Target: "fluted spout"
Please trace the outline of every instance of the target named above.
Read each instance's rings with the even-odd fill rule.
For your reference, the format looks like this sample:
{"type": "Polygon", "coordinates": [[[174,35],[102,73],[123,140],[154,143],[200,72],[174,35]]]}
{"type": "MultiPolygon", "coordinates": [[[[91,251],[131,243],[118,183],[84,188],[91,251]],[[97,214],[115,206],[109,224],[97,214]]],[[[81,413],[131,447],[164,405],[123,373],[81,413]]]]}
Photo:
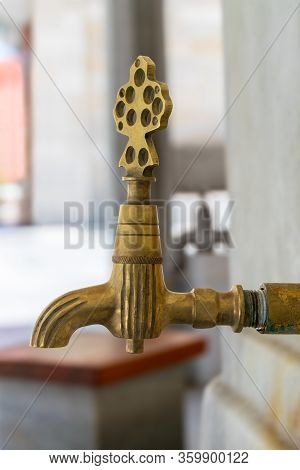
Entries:
{"type": "Polygon", "coordinates": [[[31,339],[31,347],[49,348],[62,347],[67,345],[73,333],[78,329],[82,327],[94,324],[100,324],[107,327],[114,310],[114,295],[109,283],[104,284],[72,291],[61,296],[56,299],[45,308],[39,317],[34,327],[31,339]]]}

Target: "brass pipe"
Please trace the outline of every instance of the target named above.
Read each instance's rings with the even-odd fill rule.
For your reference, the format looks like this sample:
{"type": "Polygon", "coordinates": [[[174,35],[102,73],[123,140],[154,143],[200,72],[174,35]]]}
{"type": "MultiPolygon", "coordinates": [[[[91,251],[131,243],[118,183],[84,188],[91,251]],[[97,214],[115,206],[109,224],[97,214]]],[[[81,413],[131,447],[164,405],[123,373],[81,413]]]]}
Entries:
{"type": "Polygon", "coordinates": [[[87,325],[96,324],[104,325],[113,335],[127,340],[126,350],[131,353],[142,353],[144,340],[157,337],[168,324],[188,324],[196,328],[210,328],[219,325],[231,326],[234,332],[239,332],[246,327],[252,327],[263,333],[275,333],[296,334],[300,333],[300,284],[265,284],[256,291],[245,290],[238,284],[228,292],[220,293],[210,289],[194,289],[187,293],[170,292],[165,285],[162,264],[162,255],[157,211],[157,207],[151,204],[151,185],[155,180],[152,171],[159,161],[151,136],[154,132],[167,126],[172,107],[167,85],[155,79],[155,64],[147,57],[139,56],[131,68],[129,82],[119,89],[114,114],[118,131],[129,138],[119,165],[125,168],[127,174],[123,179],[128,183],[127,201],[120,208],[113,258],[113,269],[109,281],[105,284],[71,292],[58,298],[44,310],[37,321],[32,334],[31,345],[35,347],[58,347],[65,346],[76,329],[87,325]]]}

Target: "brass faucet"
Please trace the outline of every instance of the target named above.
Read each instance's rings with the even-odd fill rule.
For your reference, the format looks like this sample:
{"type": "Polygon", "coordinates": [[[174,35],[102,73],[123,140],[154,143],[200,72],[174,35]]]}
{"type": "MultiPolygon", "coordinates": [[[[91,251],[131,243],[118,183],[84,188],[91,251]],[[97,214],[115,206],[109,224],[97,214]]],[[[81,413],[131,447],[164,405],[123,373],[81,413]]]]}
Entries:
{"type": "Polygon", "coordinates": [[[113,258],[113,267],[111,277],[107,283],[70,292],[54,300],[40,315],[33,330],[31,345],[35,347],[53,348],[67,345],[71,336],[77,329],[87,325],[98,324],[104,325],[114,336],[126,339],[126,351],[132,353],[143,352],[144,339],[159,337],[163,328],[173,323],[190,324],[195,328],[209,328],[219,325],[228,325],[236,332],[241,332],[244,327],[252,327],[263,333],[300,333],[300,284],[265,284],[256,291],[245,290],[239,285],[233,287],[230,292],[219,293],[211,289],[194,289],[187,293],[176,293],[168,290],[164,281],[157,209],[151,202],[150,187],[155,180],[153,169],[160,163],[152,139],[152,134],[156,131],[167,127],[172,105],[167,85],[156,80],[154,61],[147,57],[140,55],[130,69],[130,80],[118,90],[114,114],[118,131],[129,138],[119,163],[127,171],[123,179],[128,185],[127,201],[120,208],[113,258]]]}

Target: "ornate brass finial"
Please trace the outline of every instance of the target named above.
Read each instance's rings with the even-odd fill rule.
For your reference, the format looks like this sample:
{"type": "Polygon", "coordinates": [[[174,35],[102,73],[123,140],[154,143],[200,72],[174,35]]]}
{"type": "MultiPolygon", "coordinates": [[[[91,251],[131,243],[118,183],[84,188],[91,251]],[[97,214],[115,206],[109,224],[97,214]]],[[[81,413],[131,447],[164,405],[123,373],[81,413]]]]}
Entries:
{"type": "Polygon", "coordinates": [[[152,134],[161,129],[166,128],[168,124],[168,120],[172,110],[172,103],[167,85],[156,80],[156,67],[153,61],[148,57],[139,55],[130,69],[130,80],[120,88],[117,95],[117,99],[114,111],[114,116],[117,128],[120,133],[128,137],[128,142],[120,160],[119,165],[125,168],[127,177],[132,177],[151,176],[153,168],[159,164],[158,156],[152,140],[152,134]]]}

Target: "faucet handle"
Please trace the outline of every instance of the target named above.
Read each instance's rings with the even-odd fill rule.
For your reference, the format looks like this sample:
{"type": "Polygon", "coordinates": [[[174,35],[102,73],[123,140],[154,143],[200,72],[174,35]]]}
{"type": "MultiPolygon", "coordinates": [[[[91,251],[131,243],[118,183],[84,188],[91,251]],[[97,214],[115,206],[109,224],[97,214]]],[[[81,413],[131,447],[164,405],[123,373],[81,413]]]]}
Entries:
{"type": "Polygon", "coordinates": [[[131,68],[129,81],[119,89],[114,110],[114,117],[118,132],[128,137],[127,145],[120,159],[119,166],[125,168],[127,177],[136,177],[151,176],[153,168],[159,164],[158,156],[152,140],[152,134],[158,130],[166,128],[168,124],[168,120],[172,110],[172,103],[167,85],[156,80],[156,68],[155,64],[149,57],[143,56],[138,56],[131,68]]]}

